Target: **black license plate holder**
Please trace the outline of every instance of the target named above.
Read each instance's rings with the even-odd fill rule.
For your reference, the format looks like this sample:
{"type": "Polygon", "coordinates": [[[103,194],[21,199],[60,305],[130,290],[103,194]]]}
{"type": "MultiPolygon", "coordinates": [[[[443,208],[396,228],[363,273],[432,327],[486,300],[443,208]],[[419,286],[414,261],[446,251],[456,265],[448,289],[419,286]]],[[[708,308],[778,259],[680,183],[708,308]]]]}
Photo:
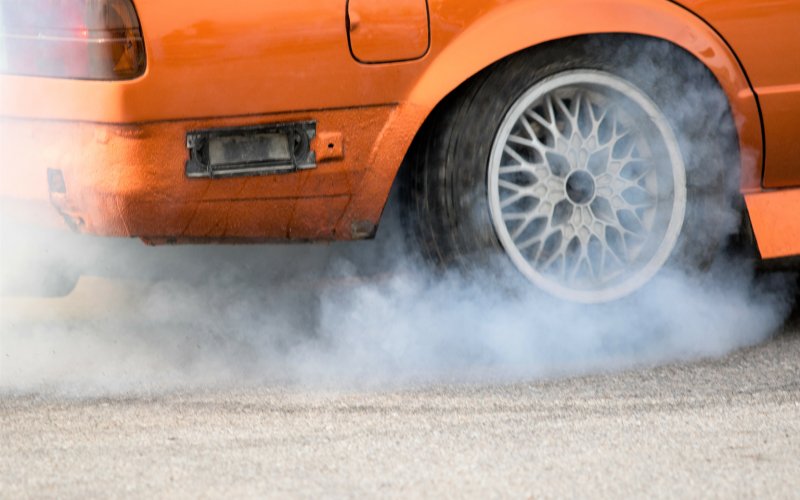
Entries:
{"type": "Polygon", "coordinates": [[[316,121],[303,121],[298,122],[270,124],[191,131],[186,134],[186,146],[190,156],[185,165],[186,176],[190,178],[213,178],[280,174],[316,168],[316,156],[309,145],[316,134],[316,121]]]}

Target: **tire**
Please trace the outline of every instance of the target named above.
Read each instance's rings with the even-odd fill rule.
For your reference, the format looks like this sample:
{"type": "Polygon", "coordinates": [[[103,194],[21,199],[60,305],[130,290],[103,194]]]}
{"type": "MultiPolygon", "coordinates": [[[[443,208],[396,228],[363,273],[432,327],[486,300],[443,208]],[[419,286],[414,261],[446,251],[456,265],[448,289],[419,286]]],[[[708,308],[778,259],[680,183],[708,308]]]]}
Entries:
{"type": "Polygon", "coordinates": [[[502,60],[463,85],[436,110],[413,146],[403,194],[407,226],[425,257],[440,267],[470,271],[500,264],[550,294],[569,301],[593,303],[616,301],[641,289],[666,266],[691,272],[708,266],[738,222],[730,201],[736,190],[739,159],[737,138],[727,101],[713,75],[692,56],[666,42],[640,37],[618,35],[575,39],[534,48],[502,60]]]}

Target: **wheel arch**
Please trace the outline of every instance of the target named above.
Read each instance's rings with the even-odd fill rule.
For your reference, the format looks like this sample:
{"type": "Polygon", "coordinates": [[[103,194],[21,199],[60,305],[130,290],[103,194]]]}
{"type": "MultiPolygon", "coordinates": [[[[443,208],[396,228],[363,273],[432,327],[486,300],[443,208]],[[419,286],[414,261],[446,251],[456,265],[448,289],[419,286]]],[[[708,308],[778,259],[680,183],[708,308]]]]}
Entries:
{"type": "MultiPolygon", "coordinates": [[[[638,0],[585,1],[581,0],[521,0],[496,7],[465,29],[443,49],[430,53],[432,59],[412,89],[395,110],[376,143],[371,156],[372,173],[364,178],[362,188],[356,191],[337,231],[351,231],[351,226],[368,221],[377,225],[385,203],[391,187],[404,158],[417,134],[425,130],[424,123],[434,115],[437,107],[471,79],[496,63],[516,53],[546,44],[578,37],[613,35],[633,35],[665,40],[686,51],[712,72],[728,99],[737,129],[741,156],[741,190],[746,192],[760,189],[763,160],[763,127],[756,97],[745,72],[733,51],[715,30],[695,14],[668,0],[649,2],[638,0]]],[[[435,12],[432,12],[432,36],[436,36],[435,12]]]]}
{"type": "Polygon", "coordinates": [[[646,3],[639,0],[622,0],[586,2],[581,0],[562,0],[558,2],[535,0],[523,0],[499,7],[479,19],[436,55],[409,95],[407,101],[430,111],[448,95],[474,75],[512,54],[547,43],[580,36],[619,34],[637,35],[665,40],[689,52],[713,73],[727,96],[736,120],[741,150],[750,152],[749,164],[743,165],[742,188],[746,190],[760,188],[763,147],[762,125],[756,97],[745,72],[735,54],[724,39],[705,21],[680,5],[666,0],[654,3],[646,3]]]}

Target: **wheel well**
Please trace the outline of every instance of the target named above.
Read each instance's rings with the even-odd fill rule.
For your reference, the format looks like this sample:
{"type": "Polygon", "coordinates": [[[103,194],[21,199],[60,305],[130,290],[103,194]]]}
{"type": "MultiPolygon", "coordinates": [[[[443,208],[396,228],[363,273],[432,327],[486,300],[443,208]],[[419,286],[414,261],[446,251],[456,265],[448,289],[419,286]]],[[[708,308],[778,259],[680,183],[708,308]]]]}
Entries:
{"type": "MultiPolygon", "coordinates": [[[[471,92],[475,92],[498,65],[508,64],[523,54],[547,49],[570,50],[581,51],[585,55],[590,56],[596,48],[604,47],[606,55],[610,45],[623,61],[626,56],[639,57],[635,49],[645,43],[655,46],[674,57],[673,62],[678,61],[687,74],[706,79],[706,83],[711,83],[724,99],[724,112],[719,117],[718,124],[726,125],[725,139],[730,141],[730,149],[725,144],[726,149],[735,154],[736,162],[732,165],[741,165],[741,144],[729,101],[721,84],[712,71],[695,55],[676,44],[662,38],[643,35],[620,33],[611,33],[568,37],[538,44],[513,53],[496,61],[468,78],[441,99],[427,116],[415,134],[396,176],[392,190],[391,204],[396,204],[403,198],[402,191],[406,190],[414,173],[419,151],[444,116],[466,96],[471,92]]],[[[729,168],[724,179],[725,191],[731,193],[738,191],[741,168],[735,168],[732,173],[729,168]]],[[[742,213],[743,204],[740,196],[733,196],[734,209],[742,213]]]]}
{"type": "MultiPolygon", "coordinates": [[[[713,79],[720,92],[724,93],[720,82],[709,68],[698,58],[683,48],[665,39],[650,36],[624,33],[611,33],[607,34],[594,34],[569,37],[544,42],[521,50],[508,55],[496,61],[465,80],[441,99],[432,110],[418,129],[408,149],[398,172],[395,183],[402,182],[403,175],[409,175],[409,162],[413,161],[416,149],[421,141],[448,108],[458,102],[462,95],[480,83],[498,65],[506,63],[524,53],[556,46],[571,47],[589,47],[593,45],[614,44],[621,47],[646,41],[663,43],[667,47],[683,55],[689,63],[694,64],[697,70],[704,72],[713,79]]],[[[736,140],[740,139],[737,132],[736,140]]]]}
{"type": "Polygon", "coordinates": [[[503,64],[526,52],[542,50],[548,47],[559,46],[590,47],[591,45],[610,44],[621,46],[649,41],[662,43],[671,49],[680,53],[700,69],[713,78],[719,90],[723,92],[722,86],[712,71],[699,59],[693,54],[676,44],[666,39],[644,35],[625,33],[608,33],[606,34],[591,34],[561,38],[548,41],[528,47],[510,54],[494,62],[477,73],[469,77],[442,98],[430,112],[418,130],[407,153],[403,163],[407,162],[414,146],[432,123],[436,122],[439,116],[468,89],[476,85],[499,64],[503,64]]]}

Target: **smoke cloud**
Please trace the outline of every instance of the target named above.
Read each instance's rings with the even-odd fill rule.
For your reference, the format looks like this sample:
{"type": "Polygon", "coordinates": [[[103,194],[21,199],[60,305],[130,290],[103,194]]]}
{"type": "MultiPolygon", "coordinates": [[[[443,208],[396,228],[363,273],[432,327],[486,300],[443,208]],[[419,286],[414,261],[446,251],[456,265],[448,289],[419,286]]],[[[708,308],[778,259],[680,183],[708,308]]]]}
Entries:
{"type": "Polygon", "coordinates": [[[502,277],[492,275],[429,274],[411,258],[380,258],[383,251],[394,244],[368,243],[314,247],[147,248],[130,241],[113,243],[103,251],[114,255],[116,280],[85,277],[72,295],[61,299],[3,298],[0,330],[0,390],[9,394],[46,393],[77,396],[282,384],[341,389],[381,388],[444,382],[469,383],[504,382],[579,374],[715,356],[763,341],[778,329],[791,307],[791,277],[782,274],[756,278],[747,260],[720,261],[711,272],[697,277],[665,271],[643,293],[614,304],[588,307],[561,302],[529,289],[497,289],[502,277]],[[374,272],[366,277],[355,272],[368,267],[374,272]]]}
{"type": "MultiPolygon", "coordinates": [[[[699,273],[667,268],[637,294],[612,304],[586,306],[562,302],[495,271],[469,273],[431,273],[405,245],[396,216],[383,223],[377,241],[329,245],[275,246],[146,247],[134,240],[101,240],[86,236],[54,239],[25,225],[16,225],[5,209],[0,208],[3,238],[2,279],[31,278],[46,279],[35,265],[22,265],[19,258],[59,250],[62,268],[85,274],[74,293],[64,298],[39,299],[7,296],[0,298],[0,392],[7,394],[47,394],[86,396],[241,387],[281,384],[340,389],[381,388],[440,383],[497,383],[581,374],[723,355],[738,348],[762,342],[778,329],[790,311],[795,295],[795,276],[786,274],[757,275],[751,259],[729,254],[718,257],[709,271],[699,273]],[[8,235],[25,236],[26,247],[13,246],[8,235]]],[[[682,89],[674,114],[709,104],[708,96],[682,89]]],[[[736,231],[740,212],[732,202],[715,229],[731,234],[736,231]]],[[[637,63],[643,74],[657,74],[652,68],[667,65],[666,55],[656,53],[637,63]]],[[[732,200],[738,196],[735,175],[723,182],[732,200]]],[[[714,95],[720,119],[724,124],[726,104],[714,95]]],[[[711,187],[716,179],[694,174],[695,181],[711,187]]]]}

